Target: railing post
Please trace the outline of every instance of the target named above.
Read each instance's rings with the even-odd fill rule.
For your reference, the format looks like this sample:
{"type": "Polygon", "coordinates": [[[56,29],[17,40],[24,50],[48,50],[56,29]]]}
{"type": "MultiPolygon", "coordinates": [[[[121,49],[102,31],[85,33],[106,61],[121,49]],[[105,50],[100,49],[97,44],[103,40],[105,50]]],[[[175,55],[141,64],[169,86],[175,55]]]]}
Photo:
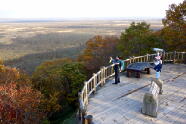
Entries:
{"type": "Polygon", "coordinates": [[[86,115],[85,118],[85,123],[88,124],[92,124],[93,122],[92,123],[93,117],[92,115],[86,115]]]}
{"type": "Polygon", "coordinates": [[[105,78],[104,74],[105,70],[104,67],[101,67],[100,71],[101,69],[101,85],[99,86],[103,86],[105,82],[105,78]]]}
{"type": "Polygon", "coordinates": [[[184,64],[184,56],[185,52],[182,52],[182,61],[184,64]]]}
{"type": "Polygon", "coordinates": [[[107,69],[107,68],[106,66],[104,70],[105,78],[106,80],[107,78],[107,73],[106,75],[107,71],[106,73],[107,69]]]}
{"type": "Polygon", "coordinates": [[[149,54],[147,54],[146,57],[146,62],[149,62],[149,54]]]}
{"type": "Polygon", "coordinates": [[[174,51],[173,56],[173,63],[175,63],[176,59],[176,51],[174,51]]]}
{"type": "Polygon", "coordinates": [[[131,59],[132,61],[131,57],[129,60],[129,64],[131,64],[131,59]]]}
{"type": "Polygon", "coordinates": [[[165,52],[163,52],[162,57],[162,62],[164,65],[165,61],[165,52]]]}
{"type": "Polygon", "coordinates": [[[106,82],[106,72],[105,74],[106,69],[104,65],[103,70],[103,75],[104,85],[106,82]]]}
{"type": "Polygon", "coordinates": [[[114,74],[114,66],[111,66],[111,76],[112,74],[113,72],[114,74]]]}
{"type": "Polygon", "coordinates": [[[85,122],[86,110],[84,108],[82,111],[82,124],[85,124],[85,122]]]}
{"type": "Polygon", "coordinates": [[[166,53],[167,61],[170,61],[171,59],[169,54],[171,53],[168,52],[166,53]]]}
{"type": "Polygon", "coordinates": [[[94,79],[94,84],[93,82],[94,86],[93,85],[94,89],[93,93],[95,94],[96,92],[96,84],[97,80],[96,75],[97,74],[93,73],[94,79]]]}
{"type": "Polygon", "coordinates": [[[86,103],[85,103],[87,106],[88,102],[88,94],[87,89],[88,91],[87,86],[87,82],[85,80],[84,84],[85,88],[85,97],[86,101],[85,99],[86,103]]]}

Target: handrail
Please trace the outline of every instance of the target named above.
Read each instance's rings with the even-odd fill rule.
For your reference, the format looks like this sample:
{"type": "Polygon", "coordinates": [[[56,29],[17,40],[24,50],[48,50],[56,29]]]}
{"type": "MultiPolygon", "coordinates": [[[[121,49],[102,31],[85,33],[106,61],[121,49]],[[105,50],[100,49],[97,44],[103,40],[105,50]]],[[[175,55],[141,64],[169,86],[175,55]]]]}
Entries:
{"type": "MultiPolygon", "coordinates": [[[[91,94],[96,92],[97,87],[99,86],[103,86],[105,84],[106,80],[107,79],[114,75],[114,64],[113,64],[106,67],[101,67],[101,68],[98,72],[93,74],[93,75],[89,80],[84,82],[84,86],[79,94],[79,112],[80,110],[81,115],[84,115],[81,112],[85,112],[86,111],[86,107],[88,103],[88,99],[91,94]]],[[[123,60],[125,64],[125,69],[129,64],[137,62],[153,62],[154,58],[157,55],[155,54],[147,54],[143,56],[132,57],[128,59],[123,60]]],[[[163,62],[170,61],[176,62],[174,61],[178,60],[184,60],[185,57],[186,59],[186,52],[165,52],[162,54],[163,62]]]]}

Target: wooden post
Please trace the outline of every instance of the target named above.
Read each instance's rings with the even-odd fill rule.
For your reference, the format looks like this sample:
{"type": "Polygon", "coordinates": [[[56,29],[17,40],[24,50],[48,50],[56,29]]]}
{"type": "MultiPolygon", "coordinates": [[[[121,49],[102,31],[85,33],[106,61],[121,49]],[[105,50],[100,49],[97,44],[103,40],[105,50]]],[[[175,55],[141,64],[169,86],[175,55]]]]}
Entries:
{"type": "Polygon", "coordinates": [[[183,54],[184,54],[182,51],[182,62],[184,60],[183,58],[183,54]]]}
{"type": "Polygon", "coordinates": [[[101,80],[100,78],[101,84],[100,85],[102,88],[103,84],[103,67],[100,68],[101,74],[100,72],[101,80]]]}
{"type": "Polygon", "coordinates": [[[103,84],[107,83],[106,82],[106,72],[105,74],[106,69],[104,65],[103,70],[103,84]]]}
{"type": "Polygon", "coordinates": [[[94,72],[93,74],[93,78],[94,76],[93,82],[94,80],[93,85],[94,91],[93,92],[95,95],[96,91],[97,80],[96,76],[97,76],[94,72]]]}
{"type": "Polygon", "coordinates": [[[85,118],[85,124],[92,124],[93,116],[91,115],[86,115],[85,118]]]}
{"type": "Polygon", "coordinates": [[[114,66],[112,66],[111,71],[111,76],[113,72],[114,74],[114,66]]]}
{"type": "Polygon", "coordinates": [[[88,97],[87,86],[87,82],[84,82],[85,90],[85,96],[86,106],[88,103],[88,97]]]}
{"type": "Polygon", "coordinates": [[[169,53],[168,52],[166,53],[167,61],[170,61],[169,53]]]}
{"type": "Polygon", "coordinates": [[[86,110],[84,108],[82,111],[82,124],[87,124],[85,122],[86,110]]]}
{"type": "Polygon", "coordinates": [[[101,84],[100,85],[102,88],[103,84],[103,67],[101,67],[100,69],[101,71],[100,76],[101,80],[100,78],[101,84]]]}
{"type": "Polygon", "coordinates": [[[100,71],[101,69],[101,85],[102,87],[105,83],[105,67],[103,67],[105,66],[101,67],[100,71]]]}
{"type": "Polygon", "coordinates": [[[107,67],[105,67],[105,79],[107,79],[107,67]]]}
{"type": "Polygon", "coordinates": [[[165,52],[163,52],[162,57],[162,62],[164,65],[165,61],[165,52]]]}
{"type": "Polygon", "coordinates": [[[149,62],[149,54],[147,54],[146,57],[146,62],[149,62]]]}
{"type": "Polygon", "coordinates": [[[176,59],[176,51],[174,51],[173,56],[173,63],[175,63],[176,59]]]}

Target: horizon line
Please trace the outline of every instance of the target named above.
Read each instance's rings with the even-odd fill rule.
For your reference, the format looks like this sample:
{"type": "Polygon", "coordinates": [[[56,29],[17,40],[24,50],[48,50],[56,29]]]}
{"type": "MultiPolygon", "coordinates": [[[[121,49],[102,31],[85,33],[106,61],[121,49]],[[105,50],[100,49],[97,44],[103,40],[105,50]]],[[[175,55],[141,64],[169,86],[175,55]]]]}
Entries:
{"type": "Polygon", "coordinates": [[[68,21],[107,21],[105,20],[112,21],[116,20],[123,21],[141,21],[158,20],[160,21],[164,18],[158,17],[81,17],[79,18],[0,18],[0,23],[4,23],[8,22],[6,23],[10,22],[9,23],[13,22],[11,23],[16,22],[53,22],[68,21]]]}

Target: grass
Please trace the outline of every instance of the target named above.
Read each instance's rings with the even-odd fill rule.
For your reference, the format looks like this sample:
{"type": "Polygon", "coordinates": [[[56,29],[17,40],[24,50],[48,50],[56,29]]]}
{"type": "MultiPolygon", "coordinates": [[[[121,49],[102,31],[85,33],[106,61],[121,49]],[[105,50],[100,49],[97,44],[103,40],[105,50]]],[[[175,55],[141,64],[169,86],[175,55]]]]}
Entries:
{"type": "MultiPolygon", "coordinates": [[[[120,34],[133,20],[101,20],[99,21],[75,21],[53,22],[38,22],[30,23],[26,22],[22,23],[0,23],[0,59],[4,60],[6,65],[7,65],[19,68],[29,73],[32,73],[36,66],[47,60],[65,57],[69,57],[74,58],[80,54],[84,47],[87,40],[96,35],[120,35],[120,34]]],[[[161,28],[161,21],[150,21],[154,30],[161,28]]]]}

